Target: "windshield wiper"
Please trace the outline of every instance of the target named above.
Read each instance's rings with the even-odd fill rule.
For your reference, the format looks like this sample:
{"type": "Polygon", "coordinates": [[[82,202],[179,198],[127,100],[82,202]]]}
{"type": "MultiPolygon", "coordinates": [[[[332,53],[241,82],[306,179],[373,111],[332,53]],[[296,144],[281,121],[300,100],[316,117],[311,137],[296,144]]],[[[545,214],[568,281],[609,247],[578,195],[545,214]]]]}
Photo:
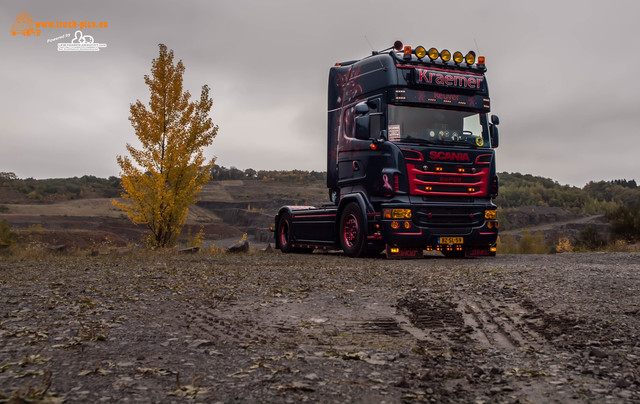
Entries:
{"type": "Polygon", "coordinates": [[[400,142],[410,142],[414,143],[433,144],[441,144],[439,143],[428,139],[410,136],[403,138],[400,139],[400,142]]]}
{"type": "Polygon", "coordinates": [[[446,140],[442,142],[445,144],[451,144],[462,145],[467,146],[473,148],[477,148],[478,146],[474,143],[469,142],[464,140],[446,140]]]}

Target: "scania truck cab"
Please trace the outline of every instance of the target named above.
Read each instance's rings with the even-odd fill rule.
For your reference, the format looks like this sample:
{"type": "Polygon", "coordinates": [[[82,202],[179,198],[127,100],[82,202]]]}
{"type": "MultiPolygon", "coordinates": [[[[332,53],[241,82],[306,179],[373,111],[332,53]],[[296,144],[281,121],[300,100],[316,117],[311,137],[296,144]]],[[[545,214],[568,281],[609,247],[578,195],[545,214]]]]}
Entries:
{"type": "Polygon", "coordinates": [[[447,257],[494,256],[498,230],[497,212],[492,200],[499,193],[494,149],[498,147],[498,116],[489,117],[490,103],[484,56],[477,57],[473,51],[466,53],[406,46],[397,41],[394,46],[360,60],[338,63],[330,69],[328,91],[327,183],[331,204],[320,207],[302,206],[283,206],[275,217],[275,246],[284,252],[309,252],[315,250],[343,250],[347,256],[359,257],[386,252],[387,257],[422,257],[425,251],[440,251],[447,257]]]}

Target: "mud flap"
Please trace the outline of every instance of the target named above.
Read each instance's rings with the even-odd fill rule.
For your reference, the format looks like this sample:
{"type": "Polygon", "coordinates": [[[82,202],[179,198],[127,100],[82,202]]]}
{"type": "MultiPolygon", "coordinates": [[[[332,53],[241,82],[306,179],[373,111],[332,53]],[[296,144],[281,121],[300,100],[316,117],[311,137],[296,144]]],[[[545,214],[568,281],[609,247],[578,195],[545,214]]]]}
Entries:
{"type": "Polygon", "coordinates": [[[481,247],[471,247],[473,248],[469,248],[465,249],[465,257],[469,257],[490,256],[495,256],[496,254],[497,253],[490,251],[492,250],[488,247],[485,248],[481,247]]]}
{"type": "Polygon", "coordinates": [[[386,249],[386,258],[391,259],[409,259],[422,258],[424,257],[422,248],[406,248],[394,247],[387,244],[386,249]]]}

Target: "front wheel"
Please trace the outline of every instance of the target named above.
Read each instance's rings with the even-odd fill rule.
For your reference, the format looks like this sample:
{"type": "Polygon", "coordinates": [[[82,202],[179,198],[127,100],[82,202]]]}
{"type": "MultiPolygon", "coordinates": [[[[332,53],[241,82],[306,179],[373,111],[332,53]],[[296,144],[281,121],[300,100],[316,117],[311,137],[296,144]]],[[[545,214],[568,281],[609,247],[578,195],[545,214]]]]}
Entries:
{"type": "Polygon", "coordinates": [[[357,203],[352,202],[347,205],[343,211],[340,217],[339,235],[341,247],[345,254],[351,257],[361,257],[365,256],[367,249],[366,234],[364,226],[364,219],[362,211],[357,203]]]}

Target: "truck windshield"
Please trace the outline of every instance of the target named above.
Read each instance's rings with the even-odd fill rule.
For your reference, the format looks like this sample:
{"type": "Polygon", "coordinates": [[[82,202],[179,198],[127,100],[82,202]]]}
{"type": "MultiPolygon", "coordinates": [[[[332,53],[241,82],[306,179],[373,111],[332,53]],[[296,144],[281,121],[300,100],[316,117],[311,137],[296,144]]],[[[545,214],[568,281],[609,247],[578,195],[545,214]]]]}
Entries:
{"type": "Polygon", "coordinates": [[[428,108],[392,105],[388,105],[388,137],[390,141],[399,142],[413,142],[433,144],[447,144],[464,145],[476,147],[490,147],[487,131],[482,129],[486,124],[486,119],[483,114],[470,112],[428,108]]]}

